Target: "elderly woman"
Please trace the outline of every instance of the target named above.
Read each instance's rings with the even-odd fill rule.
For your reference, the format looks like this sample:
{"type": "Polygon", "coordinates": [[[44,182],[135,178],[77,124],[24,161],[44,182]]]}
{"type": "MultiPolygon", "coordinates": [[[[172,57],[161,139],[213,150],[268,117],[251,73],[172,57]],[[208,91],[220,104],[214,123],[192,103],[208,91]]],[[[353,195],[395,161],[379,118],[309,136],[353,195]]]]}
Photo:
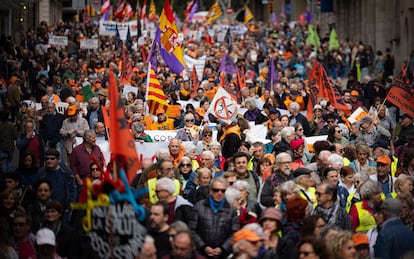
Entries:
{"type": "Polygon", "coordinates": [[[349,141],[348,139],[344,137],[343,132],[340,126],[336,125],[331,127],[330,127],[328,131],[328,135],[327,140],[332,144],[338,143],[342,145],[344,147],[349,145],[349,141]]]}
{"type": "Polygon", "coordinates": [[[302,156],[303,158],[305,148],[304,139],[295,139],[290,141],[290,147],[292,151],[293,155],[292,170],[295,170],[299,168],[305,167],[305,165],[302,159],[302,156]]]}
{"type": "Polygon", "coordinates": [[[352,237],[352,233],[348,231],[340,230],[336,231],[336,232],[331,234],[329,239],[327,239],[326,243],[328,252],[329,254],[329,258],[342,259],[354,259],[355,257],[356,251],[353,242],[352,237]]]}
{"type": "Polygon", "coordinates": [[[376,162],[370,158],[371,152],[370,147],[364,144],[359,144],[356,146],[356,150],[357,158],[349,164],[354,170],[355,173],[364,173],[370,175],[372,175],[376,173],[376,162]]]}
{"type": "Polygon", "coordinates": [[[189,180],[188,180],[184,190],[185,196],[188,200],[194,204],[195,203],[200,200],[204,198],[207,198],[209,193],[209,185],[211,181],[213,178],[211,169],[207,168],[200,168],[196,171],[198,172],[193,173],[189,180]],[[195,180],[191,180],[191,177],[195,178],[193,179],[195,180]]]}
{"type": "Polygon", "coordinates": [[[199,154],[206,150],[209,150],[211,144],[213,140],[213,136],[212,129],[206,127],[205,126],[201,134],[201,141],[197,141],[197,148],[196,153],[199,154]]]}
{"type": "Polygon", "coordinates": [[[220,168],[221,171],[224,171],[224,165],[226,160],[221,154],[221,145],[219,142],[215,141],[213,141],[210,145],[209,150],[213,152],[215,156],[214,165],[215,167],[220,168]]]}
{"type": "Polygon", "coordinates": [[[177,133],[176,138],[181,140],[184,141],[191,141],[198,140],[199,136],[199,127],[194,123],[195,121],[194,115],[191,113],[187,113],[184,117],[184,127],[178,130],[177,133]]]}
{"type": "Polygon", "coordinates": [[[239,201],[241,208],[242,208],[250,212],[252,212],[257,216],[255,217],[259,217],[261,213],[261,208],[259,204],[256,200],[249,199],[249,191],[250,185],[246,181],[238,180],[232,184],[236,188],[241,192],[241,196],[239,201]]]}
{"type": "Polygon", "coordinates": [[[135,141],[142,143],[147,142],[153,142],[151,136],[147,135],[144,131],[145,131],[145,126],[141,122],[135,121],[137,122],[133,122],[131,126],[131,132],[133,136],[135,141]]]}
{"type": "Polygon", "coordinates": [[[226,189],[225,196],[225,197],[228,203],[232,205],[236,210],[239,216],[238,217],[241,228],[242,227],[250,223],[253,223],[257,221],[257,214],[254,213],[241,206],[240,202],[242,194],[241,191],[234,186],[230,186],[226,189]]]}
{"type": "Polygon", "coordinates": [[[410,176],[403,174],[402,174],[398,176],[395,182],[395,191],[397,192],[398,196],[403,193],[407,194],[411,194],[413,190],[413,178],[410,176]]]}
{"type": "Polygon", "coordinates": [[[376,226],[374,215],[374,211],[380,206],[381,202],[381,196],[382,190],[380,184],[375,181],[369,180],[363,184],[360,189],[360,194],[363,201],[356,202],[351,208],[349,214],[351,218],[355,232],[366,232],[370,229],[376,226]]]}
{"type": "Polygon", "coordinates": [[[292,180],[284,182],[280,186],[280,190],[282,201],[281,206],[280,204],[280,209],[284,216],[286,213],[286,204],[288,200],[296,195],[299,195],[300,191],[300,190],[297,184],[292,180]]]}
{"type": "Polygon", "coordinates": [[[247,109],[243,116],[246,120],[250,121],[255,122],[258,117],[260,117],[261,113],[260,109],[258,107],[257,109],[256,99],[252,97],[250,97],[245,100],[245,105],[247,109]]]}
{"type": "Polygon", "coordinates": [[[159,201],[167,203],[170,208],[168,223],[169,224],[177,220],[180,220],[188,224],[188,218],[191,214],[191,212],[193,205],[185,199],[180,195],[174,195],[176,188],[174,181],[172,179],[165,177],[161,177],[163,178],[157,179],[155,193],[159,201]]]}
{"type": "Polygon", "coordinates": [[[193,171],[192,166],[192,159],[187,156],[183,156],[179,161],[178,165],[178,169],[180,177],[180,179],[179,179],[183,186],[185,187],[193,171]]]}

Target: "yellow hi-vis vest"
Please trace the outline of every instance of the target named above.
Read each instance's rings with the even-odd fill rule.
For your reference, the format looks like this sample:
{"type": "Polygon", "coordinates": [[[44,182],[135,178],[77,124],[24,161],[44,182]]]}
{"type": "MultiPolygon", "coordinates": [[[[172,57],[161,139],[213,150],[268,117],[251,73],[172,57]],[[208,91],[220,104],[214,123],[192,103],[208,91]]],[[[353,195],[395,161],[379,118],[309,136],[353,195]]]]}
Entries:
{"type": "MultiPolygon", "coordinates": [[[[158,202],[158,198],[157,198],[155,190],[156,190],[156,182],[157,178],[152,178],[147,181],[148,183],[148,185],[149,199],[152,204],[154,204],[158,202]]],[[[176,179],[174,179],[175,187],[176,187],[175,191],[173,195],[179,195],[180,193],[180,182],[176,179]]]]}
{"type": "Polygon", "coordinates": [[[359,225],[356,229],[356,232],[363,232],[365,233],[370,229],[377,226],[376,225],[376,224],[374,216],[367,210],[363,208],[362,207],[362,201],[361,201],[354,204],[357,210],[358,214],[359,221],[359,225]]]}

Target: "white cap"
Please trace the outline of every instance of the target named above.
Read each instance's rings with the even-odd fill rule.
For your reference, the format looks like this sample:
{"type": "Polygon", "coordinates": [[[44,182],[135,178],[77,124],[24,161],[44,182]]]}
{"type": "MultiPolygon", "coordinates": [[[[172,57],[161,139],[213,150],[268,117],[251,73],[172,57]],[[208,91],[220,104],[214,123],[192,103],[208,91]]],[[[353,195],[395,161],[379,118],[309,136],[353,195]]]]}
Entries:
{"type": "Polygon", "coordinates": [[[55,235],[53,231],[47,228],[42,228],[38,230],[36,234],[36,244],[39,245],[47,245],[56,246],[56,240],[55,235]]]}

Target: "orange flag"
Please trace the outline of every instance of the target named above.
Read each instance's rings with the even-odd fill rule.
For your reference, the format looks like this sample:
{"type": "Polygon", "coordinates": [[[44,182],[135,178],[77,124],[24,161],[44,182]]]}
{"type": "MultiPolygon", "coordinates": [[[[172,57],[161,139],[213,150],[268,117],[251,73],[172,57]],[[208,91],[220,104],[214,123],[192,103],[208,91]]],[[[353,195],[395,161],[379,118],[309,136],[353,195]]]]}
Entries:
{"type": "Polygon", "coordinates": [[[117,162],[120,161],[117,165],[117,170],[124,168],[128,178],[129,183],[131,183],[135,176],[140,166],[134,140],[131,133],[130,134],[128,123],[125,117],[124,110],[121,99],[120,100],[116,79],[114,74],[111,69],[109,76],[110,90],[110,115],[111,126],[109,131],[110,133],[110,149],[112,156],[117,158],[117,162]]]}
{"type": "Polygon", "coordinates": [[[342,95],[339,90],[331,81],[325,70],[321,64],[320,68],[321,80],[321,85],[319,88],[320,92],[323,91],[325,92],[325,99],[332,103],[335,108],[339,110],[346,112],[344,113],[349,113],[351,109],[346,104],[343,100],[342,95]]]}

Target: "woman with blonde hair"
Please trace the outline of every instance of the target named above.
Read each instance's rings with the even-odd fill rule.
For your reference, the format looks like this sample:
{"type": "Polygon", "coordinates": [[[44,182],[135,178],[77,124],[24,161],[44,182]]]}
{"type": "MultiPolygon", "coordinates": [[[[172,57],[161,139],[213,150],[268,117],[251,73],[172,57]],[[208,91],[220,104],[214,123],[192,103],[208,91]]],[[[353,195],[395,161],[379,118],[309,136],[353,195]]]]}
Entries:
{"type": "Polygon", "coordinates": [[[402,174],[398,176],[395,182],[395,191],[397,192],[398,196],[403,193],[410,194],[412,193],[413,187],[413,179],[411,176],[404,174],[402,174]]]}
{"type": "Polygon", "coordinates": [[[351,259],[355,258],[356,252],[352,238],[352,233],[348,231],[340,230],[338,230],[330,235],[330,238],[327,239],[326,242],[327,249],[330,256],[330,258],[341,259],[351,259]]]}

